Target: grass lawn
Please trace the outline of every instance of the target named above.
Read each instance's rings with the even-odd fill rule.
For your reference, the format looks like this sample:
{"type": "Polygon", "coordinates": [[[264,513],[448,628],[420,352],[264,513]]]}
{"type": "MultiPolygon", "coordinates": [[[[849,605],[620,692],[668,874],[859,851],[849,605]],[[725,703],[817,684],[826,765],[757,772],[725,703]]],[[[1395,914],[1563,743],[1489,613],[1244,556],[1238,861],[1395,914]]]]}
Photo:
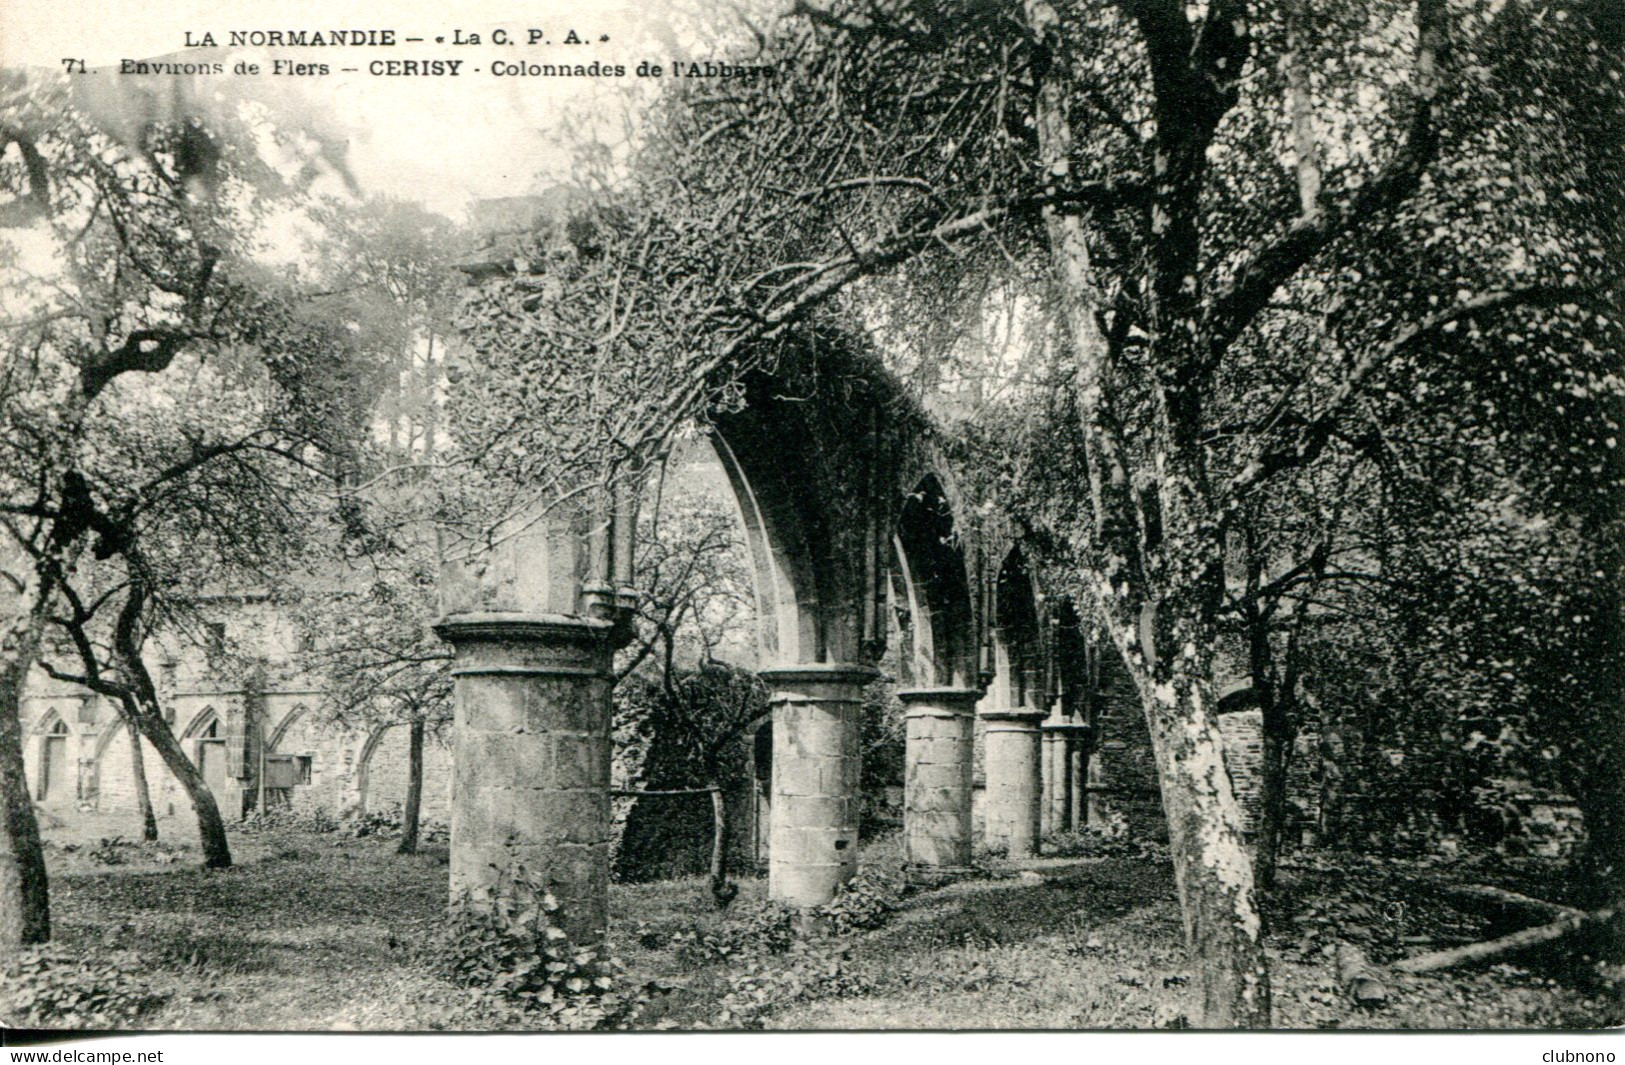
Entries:
{"type": "MultiPolygon", "coordinates": [[[[769,914],[762,880],[749,880],[728,912],[716,912],[700,878],[612,889],[613,941],[634,982],[663,977],[672,987],[651,1004],[643,1023],[678,1028],[737,1026],[739,1014],[720,1015],[718,1007],[769,986],[751,1021],[766,1027],[798,1029],[1137,1028],[1179,1025],[1190,989],[1169,866],[1155,855],[1056,859],[992,868],[985,877],[908,894],[881,928],[834,937],[812,933],[817,952],[717,958],[700,947],[707,937],[720,943],[769,914]]],[[[165,1001],[140,1021],[152,1029],[404,1030],[425,1025],[424,1003],[454,1003],[464,994],[430,974],[424,962],[445,903],[447,856],[444,844],[407,858],[394,854],[394,840],[282,829],[232,833],[237,867],[212,873],[198,868],[195,841],[169,820],[160,846],[95,848],[96,839],[130,829],[123,819],[46,829],[57,943],[76,952],[120,958],[165,1001]]],[[[1481,971],[1391,978],[1391,1001],[1381,1010],[1363,1012],[1336,990],[1331,944],[1342,937],[1363,941],[1378,962],[1418,951],[1416,931],[1468,940],[1485,935],[1483,923],[1427,901],[1408,881],[1415,869],[1353,859],[1297,869],[1271,912],[1277,1027],[1500,1028],[1590,1027],[1625,1023],[1618,981],[1598,980],[1594,966],[1561,978],[1507,964],[1481,971]]],[[[887,861],[883,845],[866,853],[866,860],[887,861]]]]}

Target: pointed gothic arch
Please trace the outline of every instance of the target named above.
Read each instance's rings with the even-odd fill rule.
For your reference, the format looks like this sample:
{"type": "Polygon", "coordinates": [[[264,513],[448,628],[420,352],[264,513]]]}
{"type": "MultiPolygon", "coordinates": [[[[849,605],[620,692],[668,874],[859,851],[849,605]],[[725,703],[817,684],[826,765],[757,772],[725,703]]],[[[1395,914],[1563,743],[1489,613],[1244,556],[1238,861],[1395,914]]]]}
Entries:
{"type": "Polygon", "coordinates": [[[950,504],[942,483],[935,473],[926,473],[905,497],[899,510],[893,542],[898,580],[892,590],[893,601],[905,611],[904,646],[898,649],[904,687],[971,689],[977,684],[977,654],[973,602],[966,561],[950,504]]]}
{"type": "Polygon", "coordinates": [[[266,739],[266,749],[267,753],[278,751],[283,740],[294,723],[309,713],[308,707],[302,702],[297,704],[288,711],[266,739]]]}
{"type": "Polygon", "coordinates": [[[222,738],[219,733],[224,721],[212,705],[206,705],[191,718],[186,728],[178,738],[183,741],[207,738],[211,739],[222,738]]]}
{"type": "Polygon", "coordinates": [[[36,802],[64,802],[77,798],[80,788],[69,751],[71,728],[56,707],[52,706],[42,715],[35,728],[37,751],[31,793],[36,802]]]}
{"type": "Polygon", "coordinates": [[[1006,710],[1046,710],[1046,675],[1038,594],[1020,547],[1014,545],[1004,557],[997,574],[993,591],[994,692],[997,705],[1006,710]]]}

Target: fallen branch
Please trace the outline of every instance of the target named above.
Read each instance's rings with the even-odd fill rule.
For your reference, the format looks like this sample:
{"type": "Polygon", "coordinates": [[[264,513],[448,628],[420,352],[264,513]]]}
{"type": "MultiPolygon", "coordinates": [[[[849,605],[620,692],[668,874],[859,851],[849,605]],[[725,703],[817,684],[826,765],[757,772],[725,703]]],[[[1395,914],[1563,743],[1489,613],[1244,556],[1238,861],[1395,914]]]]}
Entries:
{"type": "Polygon", "coordinates": [[[1436,888],[1440,894],[1459,906],[1464,904],[1473,910],[1495,918],[1505,918],[1513,914],[1521,914],[1549,922],[1584,915],[1584,911],[1524,895],[1512,891],[1483,884],[1461,885],[1441,885],[1436,888]]]}
{"type": "Polygon", "coordinates": [[[1380,970],[1374,965],[1360,948],[1347,942],[1339,942],[1336,954],[1337,973],[1339,986],[1350,995],[1358,1005],[1368,1008],[1375,1008],[1386,1004],[1388,992],[1380,970]]]}
{"type": "Polygon", "coordinates": [[[1590,913],[1577,912],[1551,923],[1490,940],[1450,950],[1435,952],[1403,960],[1391,966],[1397,971],[1416,974],[1450,968],[1466,964],[1492,961],[1511,953],[1560,939],[1586,927],[1605,923],[1614,919],[1616,911],[1611,909],[1590,913]]]}

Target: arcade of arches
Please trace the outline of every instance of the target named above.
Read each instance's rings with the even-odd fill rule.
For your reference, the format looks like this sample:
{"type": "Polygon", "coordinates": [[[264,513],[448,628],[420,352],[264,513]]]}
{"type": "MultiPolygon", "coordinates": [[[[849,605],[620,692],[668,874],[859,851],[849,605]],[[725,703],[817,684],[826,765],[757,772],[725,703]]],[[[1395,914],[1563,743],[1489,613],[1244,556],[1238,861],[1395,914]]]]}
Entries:
{"type": "MultiPolygon", "coordinates": [[[[757,737],[760,798],[745,847],[767,858],[770,897],[803,907],[826,903],[857,868],[866,690],[886,666],[902,707],[906,750],[900,804],[906,861],[923,878],[949,877],[969,869],[974,841],[1012,858],[1035,856],[1042,838],[1105,819],[1104,798],[1161,819],[1137,695],[1109,643],[1093,639],[1063,588],[1043,588],[1018,539],[1000,524],[967,527],[957,480],[926,423],[878,372],[827,354],[787,389],[785,369],[749,380],[745,405],[716,419],[710,443],[740,511],[757,599],[759,673],[771,689],[771,721],[757,737]]],[[[521,865],[552,877],[572,932],[583,943],[603,935],[613,827],[610,816],[610,662],[623,631],[629,552],[595,541],[589,520],[556,521],[496,548],[496,555],[453,561],[441,580],[445,616],[438,630],[456,649],[455,728],[432,736],[426,748],[422,815],[452,822],[452,891],[490,882],[499,870],[521,865]]],[[[318,727],[308,679],[275,668],[259,687],[216,675],[199,657],[169,649],[160,672],[175,730],[229,819],[263,806],[385,813],[405,800],[406,727],[357,732],[318,727]]],[[[50,680],[30,684],[23,716],[29,736],[24,750],[32,795],[60,817],[89,806],[103,811],[134,810],[132,752],[115,708],[100,697],[50,680]]],[[[266,604],[239,596],[229,615],[234,639],[260,633],[266,662],[291,661],[292,635],[266,604]]],[[[150,747],[143,760],[158,817],[185,812],[185,795],[150,747]]],[[[1226,720],[1238,763],[1257,737],[1226,720]]],[[[612,517],[597,523],[612,542],[619,528],[612,517]]]]}
{"type": "MultiPolygon", "coordinates": [[[[714,419],[711,441],[739,503],[758,603],[760,675],[771,692],[771,793],[766,802],[769,897],[798,907],[825,904],[858,867],[862,713],[883,654],[894,672],[906,724],[903,830],[906,860],[920,874],[953,875],[971,861],[975,759],[983,761],[982,837],[989,849],[1016,857],[1033,856],[1043,835],[1084,823],[1097,807],[1098,771],[1090,773],[1096,717],[1110,686],[1130,683],[1119,662],[1090,638],[1062,589],[1041,588],[1015,537],[999,526],[966,527],[952,472],[924,420],[873,368],[827,353],[746,380],[744,404],[714,419]]],[[[541,518],[525,533],[489,546],[450,547],[441,585],[444,616],[436,631],[456,648],[455,739],[451,872],[453,893],[495,885],[503,871],[520,866],[548,877],[574,939],[594,942],[605,932],[610,852],[610,670],[631,593],[625,513],[607,506],[601,512],[541,518]]]]}

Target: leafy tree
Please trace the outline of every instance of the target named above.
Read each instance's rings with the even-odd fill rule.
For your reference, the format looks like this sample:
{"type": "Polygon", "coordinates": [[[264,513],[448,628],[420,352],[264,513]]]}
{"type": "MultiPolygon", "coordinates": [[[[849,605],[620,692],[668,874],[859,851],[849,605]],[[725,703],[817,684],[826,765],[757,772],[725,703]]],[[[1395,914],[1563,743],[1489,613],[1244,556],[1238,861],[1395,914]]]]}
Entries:
{"type": "Polygon", "coordinates": [[[384,556],[375,550],[367,555],[368,569],[345,571],[337,565],[320,575],[318,588],[309,593],[299,608],[299,625],[312,635],[311,650],[303,655],[303,666],[320,679],[322,717],[348,728],[369,731],[404,724],[409,730],[407,791],[398,853],[417,853],[423,783],[423,747],[427,732],[444,728],[452,719],[451,650],[431,631],[438,607],[434,584],[438,566],[437,554],[421,545],[384,556]]]}
{"type": "Polygon", "coordinates": [[[749,781],[742,773],[748,731],[768,713],[765,688],[737,660],[754,658],[754,601],[737,514],[702,447],[694,446],[666,461],[648,488],[641,516],[634,574],[639,596],[632,640],[616,664],[616,738],[618,775],[626,788],[658,792],[716,788],[714,794],[658,795],[635,800],[629,808],[616,863],[622,876],[640,877],[658,869],[681,869],[688,857],[678,840],[697,837],[699,825],[711,826],[713,891],[719,900],[733,897],[726,883],[726,856],[730,846],[729,809],[754,801],[749,781]]]}
{"type": "MultiPolygon", "coordinates": [[[[0,943],[9,949],[50,935],[46,877],[22,773],[18,699],[49,619],[88,624],[100,600],[74,602],[75,573],[106,594],[124,595],[97,666],[114,666],[120,701],[184,783],[187,771],[165,723],[140,655],[141,642],[159,618],[175,613],[183,597],[169,595],[180,574],[252,569],[284,553],[303,516],[290,500],[323,498],[302,475],[316,473],[315,455],[355,429],[345,339],[302,315],[293,293],[251,261],[254,226],[272,199],[289,191],[256,156],[254,133],[231,113],[181,108],[132,126],[76,97],[63,82],[6,75],[0,85],[0,124],[17,151],[0,160],[0,182],[11,196],[5,218],[56,258],[53,273],[30,273],[13,249],[3,280],[8,316],[0,329],[0,515],[7,590],[0,677],[0,784],[5,810],[0,879],[0,943]]],[[[205,789],[195,792],[210,865],[230,863],[205,789]]]]}
{"type": "Polygon", "coordinates": [[[655,675],[668,688],[679,667],[711,661],[719,654],[740,653],[743,636],[753,648],[755,603],[738,516],[724,486],[688,461],[704,457],[696,446],[684,456],[666,459],[646,492],[646,504],[642,507],[634,572],[638,594],[634,637],[616,664],[616,680],[622,680],[652,663],[655,675]]]}
{"type": "Polygon", "coordinates": [[[348,727],[371,730],[403,723],[408,729],[408,784],[399,853],[415,854],[420,824],[425,735],[451,721],[450,651],[430,629],[439,609],[434,588],[440,562],[431,524],[435,515],[458,521],[457,493],[437,494],[436,487],[461,467],[441,431],[443,373],[452,344],[450,323],[464,280],[453,268],[467,240],[451,222],[411,204],[374,196],[359,202],[324,200],[310,212],[322,235],[308,247],[317,263],[307,284],[320,293],[315,304],[354,338],[369,372],[367,408],[376,425],[373,434],[335,462],[344,488],[343,526],[322,542],[317,569],[299,607],[301,623],[315,638],[305,664],[323,680],[323,716],[348,727]]]}
{"type": "MultiPolygon", "coordinates": [[[[1267,1024],[1270,1000],[1252,877],[1221,758],[1213,677],[1233,536],[1246,510],[1299,472],[1336,464],[1407,397],[1446,382],[1473,389],[1475,359],[1510,357],[1523,375],[1483,394],[1529,401],[1528,373],[1579,373],[1608,398],[1613,318],[1583,277],[1607,262],[1593,225],[1597,190],[1579,187],[1585,148],[1569,141],[1550,89],[1605,84],[1615,61],[1571,8],[1533,23],[1511,6],[1380,0],[1332,9],[1223,0],[1193,8],[1168,0],[928,6],[845,1],[803,5],[759,57],[777,76],[676,86],[656,112],[632,191],[537,261],[526,277],[487,286],[471,308],[475,343],[505,387],[495,411],[570,411],[550,429],[502,439],[513,471],[571,454],[571,471],[642,450],[708,403],[730,403],[730,380],[772,355],[770,341],[817,311],[859,329],[888,313],[921,358],[941,357],[929,318],[942,303],[1026,288],[1037,311],[1023,339],[1050,352],[1078,453],[1073,498],[1026,517],[1065,550],[1140,688],[1157,758],[1187,936],[1201,978],[1202,1024],[1267,1024]],[[892,296],[867,280],[888,271],[899,282],[892,296]]],[[[1603,401],[1589,408],[1590,455],[1607,435],[1603,401]]]]}
{"type": "MultiPolygon", "coordinates": [[[[616,688],[618,733],[644,753],[626,784],[647,795],[631,807],[617,858],[617,870],[627,880],[692,871],[684,866],[693,850],[682,846],[683,839],[696,840],[701,826],[711,827],[713,861],[724,859],[728,846],[727,807],[750,797],[749,781],[738,773],[750,728],[768,715],[767,688],[751,671],[718,662],[703,662],[696,668],[678,667],[659,681],[647,676],[633,676],[616,688]],[[701,788],[718,789],[710,797],[692,792],[701,788]]],[[[721,903],[728,899],[725,864],[713,867],[711,889],[721,903]]]]}
{"type": "Polygon", "coordinates": [[[358,201],[325,199],[308,211],[321,236],[306,243],[313,263],[308,283],[320,296],[323,312],[351,324],[377,375],[374,414],[386,423],[381,448],[391,461],[432,460],[440,448],[443,377],[453,331],[452,320],[466,280],[455,268],[468,243],[466,235],[450,221],[411,203],[375,196],[358,201]]]}

